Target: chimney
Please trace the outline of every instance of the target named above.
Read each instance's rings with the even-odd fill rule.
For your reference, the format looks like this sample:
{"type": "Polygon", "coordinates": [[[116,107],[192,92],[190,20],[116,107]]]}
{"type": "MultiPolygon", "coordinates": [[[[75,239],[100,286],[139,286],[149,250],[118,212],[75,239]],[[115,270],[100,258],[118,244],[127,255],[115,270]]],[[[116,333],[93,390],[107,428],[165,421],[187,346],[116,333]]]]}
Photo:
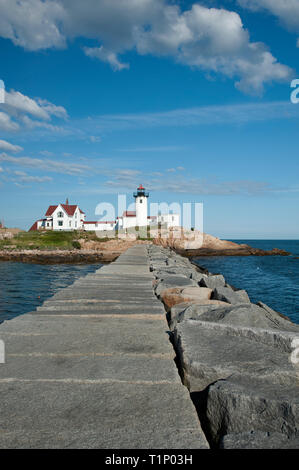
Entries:
{"type": "Polygon", "coordinates": [[[67,197],[65,205],[69,205],[69,202],[67,197]]]}

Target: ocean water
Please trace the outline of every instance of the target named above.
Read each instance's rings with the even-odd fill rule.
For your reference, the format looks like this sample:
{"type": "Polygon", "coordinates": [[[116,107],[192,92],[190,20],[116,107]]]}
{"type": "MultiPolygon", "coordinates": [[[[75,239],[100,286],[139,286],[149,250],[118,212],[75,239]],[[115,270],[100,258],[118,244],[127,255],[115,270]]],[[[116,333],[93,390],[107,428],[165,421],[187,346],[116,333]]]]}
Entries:
{"type": "Polygon", "coordinates": [[[0,323],[5,320],[35,310],[37,306],[41,305],[43,301],[52,296],[60,289],[69,286],[78,278],[96,270],[101,266],[101,264],[81,265],[60,264],[56,265],[43,265],[14,262],[0,262],[0,323]]]}
{"type": "MultiPolygon", "coordinates": [[[[292,254],[286,257],[278,256],[257,257],[253,256],[247,257],[206,257],[193,259],[200,265],[206,268],[211,272],[223,274],[227,282],[239,288],[247,290],[252,302],[263,301],[274,309],[290,317],[292,321],[299,324],[299,258],[299,241],[247,240],[232,240],[241,243],[247,243],[253,247],[265,249],[279,248],[284,249],[292,254]]],[[[0,322],[7,319],[32,311],[45,300],[55,294],[59,289],[69,286],[78,278],[96,270],[101,266],[100,264],[82,265],[43,265],[9,262],[0,262],[0,322]]]]}
{"type": "Polygon", "coordinates": [[[275,310],[286,315],[295,323],[299,324],[299,240],[231,240],[238,243],[246,243],[253,247],[268,250],[275,248],[284,249],[292,254],[289,256],[271,256],[259,257],[255,256],[243,257],[210,257],[194,258],[193,261],[213,273],[222,273],[229,284],[247,291],[252,302],[262,301],[275,310]]]}

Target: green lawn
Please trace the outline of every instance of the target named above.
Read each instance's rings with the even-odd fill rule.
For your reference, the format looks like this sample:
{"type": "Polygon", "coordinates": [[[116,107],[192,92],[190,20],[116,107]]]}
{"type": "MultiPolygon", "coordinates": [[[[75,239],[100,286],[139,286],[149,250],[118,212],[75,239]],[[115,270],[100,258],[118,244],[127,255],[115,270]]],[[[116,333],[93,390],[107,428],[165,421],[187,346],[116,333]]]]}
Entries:
{"type": "Polygon", "coordinates": [[[65,231],[49,231],[45,232],[33,231],[31,232],[20,232],[11,239],[0,240],[0,249],[10,249],[14,250],[23,249],[36,249],[47,250],[60,249],[67,250],[74,249],[79,249],[80,245],[78,239],[83,238],[88,240],[92,240],[100,242],[108,241],[108,238],[98,238],[95,232],[65,231]]]}

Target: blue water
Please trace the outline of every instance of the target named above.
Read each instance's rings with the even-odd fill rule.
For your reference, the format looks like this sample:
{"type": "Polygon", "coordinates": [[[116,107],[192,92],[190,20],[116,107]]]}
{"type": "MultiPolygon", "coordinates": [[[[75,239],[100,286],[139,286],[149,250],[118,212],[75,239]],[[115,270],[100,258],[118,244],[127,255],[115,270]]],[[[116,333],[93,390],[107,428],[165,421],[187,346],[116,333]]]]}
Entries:
{"type": "Polygon", "coordinates": [[[69,286],[78,278],[96,270],[101,266],[100,264],[82,265],[71,265],[67,264],[51,265],[44,265],[10,262],[0,262],[0,323],[3,321],[36,309],[45,300],[53,295],[60,289],[69,286]]]}
{"type": "Polygon", "coordinates": [[[231,240],[238,243],[246,243],[253,247],[269,250],[273,248],[280,248],[292,253],[291,256],[273,256],[259,257],[255,256],[243,257],[205,257],[193,259],[196,263],[214,273],[219,273],[223,274],[227,282],[235,287],[247,290],[252,303],[260,300],[267,304],[272,308],[286,315],[295,323],[299,323],[299,259],[295,259],[299,256],[299,240],[231,240]]]}

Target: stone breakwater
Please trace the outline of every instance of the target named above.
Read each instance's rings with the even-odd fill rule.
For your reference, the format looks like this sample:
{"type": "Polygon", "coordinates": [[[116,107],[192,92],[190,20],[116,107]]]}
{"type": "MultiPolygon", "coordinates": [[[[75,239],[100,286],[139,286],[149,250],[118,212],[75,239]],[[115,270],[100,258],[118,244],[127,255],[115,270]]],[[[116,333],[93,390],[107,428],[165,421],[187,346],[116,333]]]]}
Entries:
{"type": "Polygon", "coordinates": [[[299,338],[299,325],[293,324],[290,320],[261,302],[252,304],[246,290],[238,290],[226,283],[223,275],[214,275],[194,265],[187,259],[169,249],[151,245],[148,249],[151,270],[155,276],[154,287],[156,296],[164,303],[174,346],[177,354],[177,361],[183,382],[188,388],[193,402],[196,407],[202,427],[212,448],[299,448],[299,365],[291,361],[295,340],[299,338]]]}

